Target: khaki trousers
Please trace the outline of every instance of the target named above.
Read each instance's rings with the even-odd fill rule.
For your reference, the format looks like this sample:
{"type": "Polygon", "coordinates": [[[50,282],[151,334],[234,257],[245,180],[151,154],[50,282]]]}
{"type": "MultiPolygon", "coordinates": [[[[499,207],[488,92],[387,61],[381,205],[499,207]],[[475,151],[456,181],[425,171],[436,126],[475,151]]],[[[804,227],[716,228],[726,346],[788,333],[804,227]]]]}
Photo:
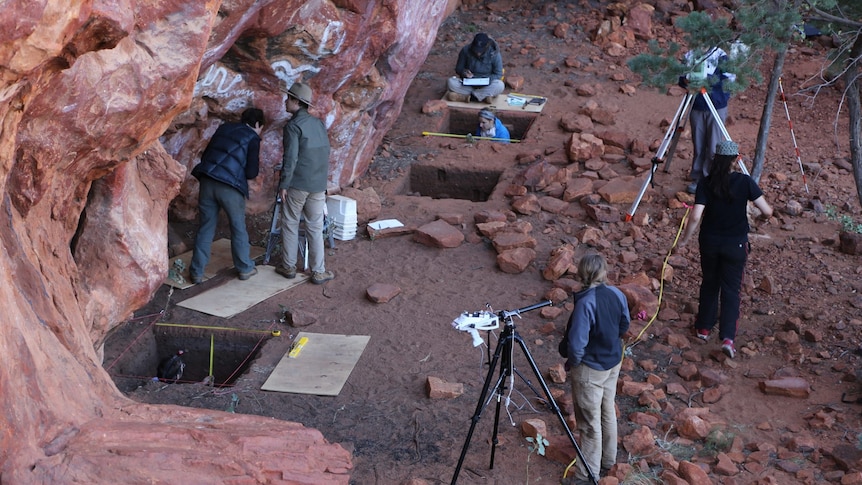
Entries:
{"type": "MultiPolygon", "coordinates": [[[[582,364],[570,370],[569,374],[572,384],[572,393],[577,427],[580,437],[580,447],[587,465],[598,480],[601,468],[609,469],[616,463],[617,449],[617,420],[615,408],[616,385],[621,367],[621,363],[606,371],[599,371],[582,364]]],[[[579,460],[575,474],[575,479],[587,479],[588,475],[583,464],[579,460]]]]}
{"type": "Polygon", "coordinates": [[[281,222],[282,236],[282,259],[284,266],[296,268],[299,245],[299,232],[300,218],[304,219],[306,238],[308,242],[308,252],[310,269],[314,273],[321,273],[325,272],[323,231],[326,196],[325,192],[308,193],[291,187],[288,191],[288,200],[283,201],[281,222]]]}

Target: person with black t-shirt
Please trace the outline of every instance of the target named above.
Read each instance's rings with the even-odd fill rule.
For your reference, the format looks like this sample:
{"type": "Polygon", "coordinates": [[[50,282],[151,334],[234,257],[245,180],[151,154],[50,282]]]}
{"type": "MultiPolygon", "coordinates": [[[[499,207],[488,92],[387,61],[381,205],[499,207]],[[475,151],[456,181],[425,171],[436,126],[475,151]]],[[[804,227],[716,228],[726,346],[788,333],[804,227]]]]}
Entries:
{"type": "Polygon", "coordinates": [[[700,223],[699,242],[701,258],[702,280],[699,297],[699,308],[694,327],[695,335],[704,341],[708,340],[717,318],[719,323],[719,337],[722,342],[722,351],[732,359],[736,352],[734,343],[739,315],[741,285],[749,248],[748,235],[750,228],[747,215],[747,203],[752,200],[764,219],[770,218],[774,211],[766,201],[760,188],[749,175],[731,171],[738,156],[738,145],[728,139],[717,144],[716,153],[710,165],[709,174],[697,188],[695,195],[695,204],[690,214],[685,233],[679,244],[680,249],[685,246],[700,223]]]}

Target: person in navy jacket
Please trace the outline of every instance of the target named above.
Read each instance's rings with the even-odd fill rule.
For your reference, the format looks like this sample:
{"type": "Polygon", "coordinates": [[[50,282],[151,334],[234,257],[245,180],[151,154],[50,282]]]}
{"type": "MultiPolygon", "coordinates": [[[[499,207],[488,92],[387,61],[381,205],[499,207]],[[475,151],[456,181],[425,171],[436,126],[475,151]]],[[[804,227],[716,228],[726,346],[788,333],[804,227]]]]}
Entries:
{"type": "Polygon", "coordinates": [[[578,275],[584,286],[582,291],[575,294],[575,306],[571,315],[567,335],[567,366],[572,384],[572,392],[576,421],[581,441],[580,446],[586,463],[578,463],[574,475],[577,483],[588,483],[589,475],[584,467],[589,466],[593,476],[598,478],[600,470],[605,472],[616,463],[617,449],[617,421],[615,407],[616,387],[623,357],[622,340],[630,325],[630,317],[627,299],[619,289],[607,284],[607,261],[599,254],[589,254],[582,257],[578,265],[578,275]]]}
{"type": "Polygon", "coordinates": [[[245,220],[246,199],[249,195],[248,180],[257,177],[259,170],[259,159],[260,135],[265,123],[263,111],[256,108],[248,108],[242,113],[240,123],[224,123],[218,128],[201,156],[201,161],[191,172],[200,182],[198,205],[199,226],[189,270],[192,283],[197,284],[203,281],[204,271],[210,257],[211,245],[217,226],[219,211],[224,210],[229,220],[231,235],[231,251],[233,262],[240,280],[246,280],[258,273],[254,262],[250,257],[250,243],[245,220]]]}

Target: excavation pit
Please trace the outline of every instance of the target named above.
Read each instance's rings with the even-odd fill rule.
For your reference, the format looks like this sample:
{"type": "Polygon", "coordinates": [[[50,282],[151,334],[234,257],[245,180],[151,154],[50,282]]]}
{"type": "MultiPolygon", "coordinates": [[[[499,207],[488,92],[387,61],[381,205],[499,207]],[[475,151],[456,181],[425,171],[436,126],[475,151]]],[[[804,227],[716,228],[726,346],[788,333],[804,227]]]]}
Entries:
{"type": "Polygon", "coordinates": [[[497,185],[503,171],[487,170],[478,170],[474,168],[464,167],[439,166],[432,164],[413,164],[410,169],[410,191],[421,195],[438,199],[451,198],[482,202],[487,201],[497,185]]]}
{"type": "Polygon", "coordinates": [[[136,335],[132,332],[116,332],[116,339],[128,334],[131,338],[124,351],[112,359],[107,356],[105,367],[121,392],[130,392],[146,382],[156,378],[159,362],[176,354],[178,350],[183,350],[182,360],[186,364],[178,384],[211,381],[215,387],[231,386],[246,371],[257,356],[262,346],[273,335],[268,331],[258,331],[213,327],[198,327],[187,325],[157,323],[141,330],[136,335]]]}
{"type": "MultiPolygon", "coordinates": [[[[412,164],[410,168],[407,192],[423,196],[441,199],[450,198],[468,200],[475,202],[484,202],[488,200],[498,184],[501,176],[510,164],[509,157],[502,157],[489,154],[472,162],[462,164],[433,159],[427,162],[412,164]]],[[[437,122],[436,131],[424,132],[432,136],[459,138],[468,143],[467,134],[475,134],[478,124],[478,115],[481,105],[474,109],[451,107],[443,111],[437,122]]],[[[495,110],[496,117],[508,128],[512,144],[480,139],[475,143],[500,143],[495,148],[495,153],[506,153],[529,135],[529,130],[539,113],[527,111],[495,110]]]]}
{"type": "MultiPolygon", "coordinates": [[[[440,131],[447,134],[464,135],[469,133],[475,134],[478,124],[478,109],[456,109],[450,107],[447,114],[441,121],[440,131]]],[[[524,140],[528,135],[533,122],[538,114],[531,112],[526,112],[522,113],[515,111],[499,110],[494,112],[501,122],[509,131],[511,140],[524,140]]]]}

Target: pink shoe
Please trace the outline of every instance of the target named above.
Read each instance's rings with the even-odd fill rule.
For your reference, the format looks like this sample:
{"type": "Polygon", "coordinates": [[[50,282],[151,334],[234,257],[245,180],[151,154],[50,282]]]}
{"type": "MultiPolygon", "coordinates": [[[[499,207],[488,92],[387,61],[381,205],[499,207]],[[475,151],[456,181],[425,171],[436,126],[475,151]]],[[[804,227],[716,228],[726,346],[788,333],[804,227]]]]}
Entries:
{"type": "Polygon", "coordinates": [[[700,339],[706,341],[708,340],[710,335],[710,331],[706,329],[695,329],[695,336],[700,339]]]}
{"type": "Polygon", "coordinates": [[[722,350],[728,357],[732,359],[735,357],[736,351],[733,340],[729,339],[723,339],[722,350]]]}

